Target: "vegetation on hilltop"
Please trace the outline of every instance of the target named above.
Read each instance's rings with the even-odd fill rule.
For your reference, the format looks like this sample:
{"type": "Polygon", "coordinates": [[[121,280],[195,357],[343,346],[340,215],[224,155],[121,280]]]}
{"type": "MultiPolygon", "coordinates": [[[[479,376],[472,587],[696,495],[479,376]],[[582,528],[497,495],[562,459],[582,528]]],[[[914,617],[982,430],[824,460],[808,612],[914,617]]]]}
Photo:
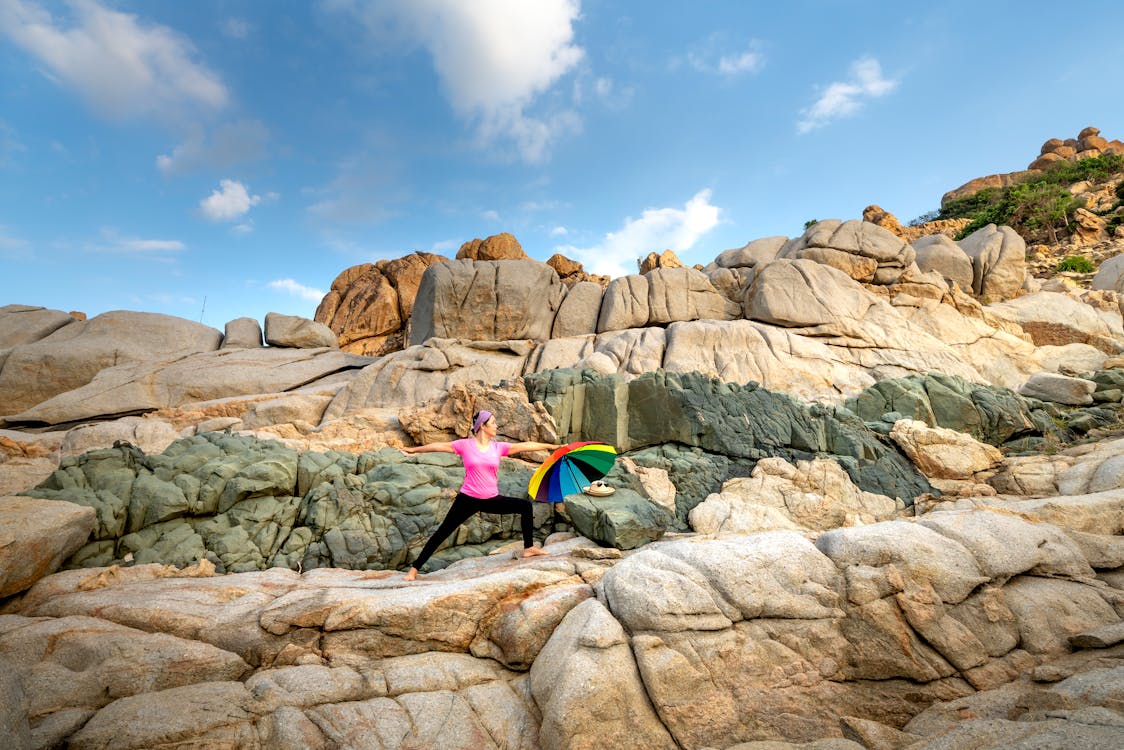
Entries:
{"type": "MultiPolygon", "coordinates": [[[[1072,220],[1077,209],[1084,207],[1084,200],[1072,194],[1068,188],[1077,182],[1088,181],[1096,186],[1124,174],[1124,155],[1106,154],[1102,156],[1075,161],[1058,161],[1045,170],[1033,174],[1021,182],[1004,188],[986,188],[974,194],[950,201],[938,211],[920,217],[911,224],[937,219],[970,218],[970,222],[955,239],[961,239],[990,223],[1011,226],[1029,241],[1048,241],[1054,244],[1070,234],[1072,220]]],[[[1124,205],[1124,181],[1116,189],[1117,200],[1111,207],[1097,213],[1103,216],[1113,214],[1124,205]]],[[[1109,231],[1122,222],[1124,216],[1118,214],[1109,218],[1109,231]]]]}

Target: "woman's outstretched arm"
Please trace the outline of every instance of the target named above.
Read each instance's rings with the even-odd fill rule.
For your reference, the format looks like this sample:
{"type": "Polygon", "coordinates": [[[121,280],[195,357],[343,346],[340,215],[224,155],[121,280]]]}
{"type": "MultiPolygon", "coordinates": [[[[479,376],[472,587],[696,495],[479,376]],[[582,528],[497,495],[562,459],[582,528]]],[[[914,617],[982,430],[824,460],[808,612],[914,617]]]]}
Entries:
{"type": "Polygon", "coordinates": [[[558,444],[552,444],[536,442],[511,443],[509,450],[509,455],[522,452],[544,450],[554,450],[560,447],[558,444]]]}
{"type": "Polygon", "coordinates": [[[450,442],[436,442],[423,445],[406,448],[399,448],[404,454],[410,454],[434,452],[449,453],[456,453],[450,442]]]}

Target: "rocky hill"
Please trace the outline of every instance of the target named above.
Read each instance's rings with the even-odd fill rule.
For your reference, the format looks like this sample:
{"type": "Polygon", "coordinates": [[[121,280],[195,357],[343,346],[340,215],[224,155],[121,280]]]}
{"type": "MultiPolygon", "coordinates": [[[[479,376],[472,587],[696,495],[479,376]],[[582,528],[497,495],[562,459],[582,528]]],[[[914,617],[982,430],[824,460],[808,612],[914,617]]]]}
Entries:
{"type": "MultiPolygon", "coordinates": [[[[1124,263],[1112,236],[1079,247],[1096,271],[1041,271],[1040,250],[1013,226],[951,216],[910,228],[872,205],[862,219],[818,221],[799,236],[756,238],[693,269],[655,248],[634,276],[597,278],[561,255],[539,264],[508,234],[466,242],[454,259],[419,253],[343,271],[311,321],[279,315],[231,321],[223,331],[166,316],[120,310],[90,318],[15,303],[0,309],[0,729],[13,748],[301,747],[728,748],[759,739],[784,747],[886,748],[1116,746],[1120,734],[1124,638],[1124,263]],[[536,505],[536,534],[551,556],[512,560],[519,543],[510,517],[477,516],[440,550],[419,582],[399,574],[449,507],[462,472],[452,455],[406,456],[395,447],[464,436],[473,410],[494,411],[504,439],[555,442],[598,439],[618,447],[611,497],[568,496],[564,511],[536,505]]],[[[1087,132],[1031,172],[1103,161],[1116,146],[1087,132]]],[[[505,458],[500,491],[521,495],[536,463],[505,458]]],[[[1115,176],[1074,194],[1105,194],[1115,176]]]]}

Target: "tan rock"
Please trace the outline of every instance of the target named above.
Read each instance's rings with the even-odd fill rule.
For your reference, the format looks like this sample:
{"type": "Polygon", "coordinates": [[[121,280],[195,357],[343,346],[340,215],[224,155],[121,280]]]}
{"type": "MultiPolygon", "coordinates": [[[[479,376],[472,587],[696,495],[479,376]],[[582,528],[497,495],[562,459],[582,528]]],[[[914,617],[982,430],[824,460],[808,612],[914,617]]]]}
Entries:
{"type": "Polygon", "coordinates": [[[86,543],[95,526],[96,516],[94,509],[67,502],[35,499],[16,496],[0,498],[0,598],[24,591],[41,578],[57,570],[64,560],[86,543]]]}
{"type": "Polygon", "coordinates": [[[959,245],[973,262],[973,292],[987,302],[997,302],[1017,297],[1026,278],[1025,241],[1014,230],[1007,226],[997,227],[993,224],[989,224],[960,241],[959,245]]]}
{"type": "Polygon", "coordinates": [[[895,423],[890,436],[925,476],[938,479],[968,479],[978,473],[995,467],[1003,461],[1003,454],[995,447],[978,441],[968,434],[940,427],[930,427],[923,422],[904,419],[895,423]]]}
{"type": "Polygon", "coordinates": [[[334,332],[325,325],[309,319],[271,312],[266,315],[264,331],[265,339],[270,346],[308,349],[325,348],[338,348],[338,341],[334,332]]]}
{"type": "Polygon", "coordinates": [[[639,274],[646,274],[658,268],[681,268],[685,266],[679,259],[674,252],[669,249],[661,253],[651,252],[640,262],[639,269],[639,274]]]}
{"type": "Polygon", "coordinates": [[[860,490],[836,462],[829,459],[796,462],[794,466],[778,456],[759,460],[750,477],[727,480],[719,493],[712,494],[690,511],[688,518],[693,530],[706,534],[740,534],[782,529],[822,531],[840,526],[874,522],[892,517],[903,505],[888,497],[860,490]]]}
{"type": "Polygon", "coordinates": [[[900,237],[904,234],[903,227],[894,215],[878,206],[873,204],[866,207],[863,211],[862,216],[863,220],[877,225],[892,232],[900,237]]]}
{"type": "Polygon", "coordinates": [[[1028,171],[992,175],[976,178],[955,189],[945,193],[941,200],[941,206],[944,207],[952,200],[972,195],[986,188],[997,188],[1008,187],[1021,181],[1029,175],[1028,171]]]}
{"type": "Polygon", "coordinates": [[[1041,155],[1029,164],[1027,168],[1028,171],[1043,171],[1047,169],[1054,163],[1065,160],[1065,157],[1056,152],[1049,152],[1041,155]]]}
{"type": "Polygon", "coordinates": [[[446,257],[429,253],[417,252],[394,260],[381,260],[374,264],[363,264],[346,269],[333,281],[332,288],[317,308],[315,320],[327,325],[338,335],[341,348],[352,353],[377,356],[403,348],[406,324],[410,317],[422,274],[431,264],[447,262],[446,257]]]}
{"type": "Polygon", "coordinates": [[[452,385],[444,397],[398,410],[399,422],[417,444],[455,440],[470,435],[472,416],[483,408],[495,414],[500,433],[504,440],[553,443],[558,441],[557,427],[541,403],[530,404],[524,382],[521,378],[514,378],[495,388],[478,381],[452,385]]]}
{"type": "Polygon", "coordinates": [[[522,260],[529,259],[520,244],[512,234],[506,232],[490,236],[482,240],[477,238],[462,244],[456,255],[456,259],[483,260],[522,260]]]}
{"type": "Polygon", "coordinates": [[[653,710],[629,646],[628,638],[620,624],[599,601],[590,599],[571,610],[539,655],[531,669],[531,685],[535,701],[542,713],[541,735],[548,740],[548,748],[620,747],[672,750],[678,746],[653,710]]]}

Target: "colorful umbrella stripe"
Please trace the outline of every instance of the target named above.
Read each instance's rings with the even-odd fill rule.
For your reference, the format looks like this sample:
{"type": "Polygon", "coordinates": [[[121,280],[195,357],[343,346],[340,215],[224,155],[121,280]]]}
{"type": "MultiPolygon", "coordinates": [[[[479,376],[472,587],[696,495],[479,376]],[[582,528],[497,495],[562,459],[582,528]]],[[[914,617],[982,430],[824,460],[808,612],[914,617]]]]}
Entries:
{"type": "Polygon", "coordinates": [[[567,495],[582,493],[591,482],[605,476],[611,469],[615,461],[616,449],[607,444],[593,441],[571,443],[558,449],[536,470],[529,483],[528,492],[533,499],[553,503],[562,502],[567,495]]]}

